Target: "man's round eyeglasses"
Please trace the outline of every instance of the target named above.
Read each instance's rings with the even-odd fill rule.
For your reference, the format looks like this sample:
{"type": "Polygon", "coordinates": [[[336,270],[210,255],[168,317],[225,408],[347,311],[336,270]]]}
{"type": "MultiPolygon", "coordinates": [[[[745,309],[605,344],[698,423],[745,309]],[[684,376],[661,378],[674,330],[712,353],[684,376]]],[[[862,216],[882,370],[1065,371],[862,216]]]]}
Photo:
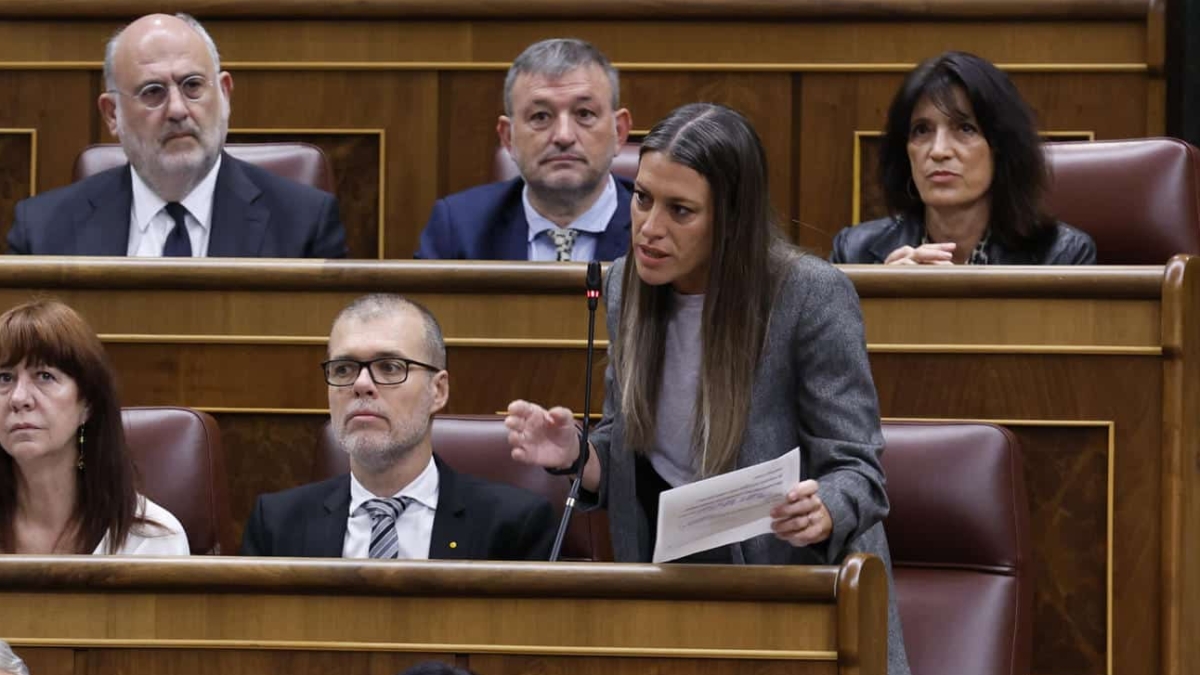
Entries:
{"type": "Polygon", "coordinates": [[[441,368],[415,360],[399,357],[384,357],[365,361],[350,359],[335,359],[326,361],[321,364],[327,383],[332,386],[351,386],[356,382],[363,368],[367,368],[372,381],[378,385],[397,385],[406,381],[411,367],[415,366],[434,372],[440,372],[441,368]]]}
{"type": "Polygon", "coordinates": [[[203,99],[209,90],[210,84],[205,77],[198,75],[192,75],[177,83],[171,82],[165,83],[153,82],[145,85],[135,93],[131,94],[113,89],[108,90],[108,93],[128,96],[135,99],[144,107],[151,110],[160,108],[166,104],[170,97],[170,87],[176,87],[187,102],[197,102],[203,99]]]}

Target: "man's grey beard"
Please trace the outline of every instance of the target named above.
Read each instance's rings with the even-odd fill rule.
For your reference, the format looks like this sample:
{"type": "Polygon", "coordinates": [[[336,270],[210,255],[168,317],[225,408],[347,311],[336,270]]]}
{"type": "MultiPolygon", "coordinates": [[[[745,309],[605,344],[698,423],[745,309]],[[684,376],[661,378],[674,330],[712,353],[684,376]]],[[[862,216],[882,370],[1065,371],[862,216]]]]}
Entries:
{"type": "Polygon", "coordinates": [[[370,439],[361,437],[355,438],[339,434],[339,444],[346,453],[353,459],[358,466],[369,473],[376,474],[382,473],[397,465],[416,447],[417,443],[395,442],[391,439],[387,439],[383,444],[372,443],[370,439]]]}
{"type": "Polygon", "coordinates": [[[364,470],[371,473],[381,473],[394,467],[416,448],[429,431],[431,420],[427,420],[417,428],[409,430],[399,440],[390,435],[381,441],[375,441],[368,435],[355,436],[346,432],[344,427],[335,428],[335,435],[340,447],[364,470]]]}
{"type": "Polygon", "coordinates": [[[202,152],[198,162],[193,167],[188,159],[177,159],[170,164],[163,162],[163,154],[145,143],[137,134],[127,133],[119,101],[117,112],[117,129],[123,150],[140,177],[155,193],[166,201],[182,201],[208,174],[217,161],[227,136],[230,110],[228,100],[223,98],[220,118],[216,127],[211,134],[195,128],[202,152]]]}

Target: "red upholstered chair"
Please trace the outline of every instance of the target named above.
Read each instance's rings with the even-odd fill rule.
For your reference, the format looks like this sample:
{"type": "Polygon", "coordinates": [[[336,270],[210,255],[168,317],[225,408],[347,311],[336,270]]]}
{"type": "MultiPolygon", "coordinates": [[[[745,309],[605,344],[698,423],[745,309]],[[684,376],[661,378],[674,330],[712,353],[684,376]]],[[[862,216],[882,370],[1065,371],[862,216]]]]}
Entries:
{"type": "Polygon", "coordinates": [[[1200,150],[1180,140],[1168,138],[1054,143],[1046,144],[1047,157],[1054,174],[1048,197],[1048,208],[1057,218],[1086,232],[1096,241],[1098,262],[1102,264],[1164,264],[1173,255],[1179,253],[1200,254],[1200,150]]]}
{"type": "MultiPolygon", "coordinates": [[[[611,170],[615,175],[632,180],[636,177],[638,167],[640,143],[627,142],[619,150],[617,155],[614,159],[611,170]]],[[[497,148],[493,166],[493,180],[498,181],[510,180],[519,176],[518,168],[506,149],[502,146],[497,148]]]]}
{"type": "Polygon", "coordinates": [[[122,410],[127,443],[138,474],[140,489],[143,494],[169,511],[180,521],[187,533],[192,555],[234,553],[226,473],[219,429],[212,417],[205,413],[182,407],[129,407],[122,410]]]}
{"type": "MultiPolygon", "coordinates": [[[[510,484],[546,497],[554,507],[556,518],[561,518],[569,486],[568,478],[550,475],[540,468],[526,465],[512,460],[507,430],[502,417],[490,415],[440,415],[433,418],[432,437],[434,452],[448,465],[456,471],[500,483],[510,484]]],[[[563,543],[562,558],[580,560],[613,560],[606,518],[602,512],[576,513],[563,543]]],[[[312,480],[323,480],[349,471],[348,456],[339,448],[328,422],[318,443],[312,480]]]]}
{"type": "Polygon", "coordinates": [[[891,508],[885,527],[892,555],[896,590],[907,652],[914,675],[1029,675],[1032,649],[1032,600],[1033,580],[1028,507],[1018,442],[1005,428],[984,424],[886,423],[883,428],[886,446],[883,459],[891,508]]]}
{"type": "MultiPolygon", "coordinates": [[[[332,174],[325,153],[314,145],[298,142],[280,143],[228,143],[223,147],[229,155],[282,177],[332,193],[334,189],[332,174]]],[[[74,167],[74,180],[79,180],[127,163],[127,157],[119,144],[95,144],[87,147],[78,155],[74,167]]]]}

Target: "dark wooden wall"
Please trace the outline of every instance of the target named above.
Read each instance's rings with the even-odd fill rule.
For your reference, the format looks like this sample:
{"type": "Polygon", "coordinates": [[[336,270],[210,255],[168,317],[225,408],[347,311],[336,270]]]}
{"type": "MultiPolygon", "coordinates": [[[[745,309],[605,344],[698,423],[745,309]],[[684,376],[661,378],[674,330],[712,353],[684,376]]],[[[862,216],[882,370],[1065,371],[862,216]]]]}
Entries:
{"type": "MultiPolygon", "coordinates": [[[[1142,0],[1015,2],[850,2],[827,5],[816,0],[729,2],[606,0],[584,3],[498,1],[487,3],[378,0],[320,8],[306,0],[283,0],[272,3],[201,2],[177,5],[204,20],[222,51],[223,66],[234,75],[231,140],[304,139],[325,148],[331,159],[354,257],[410,258],[435,198],[490,180],[504,72],[512,58],[531,42],[551,36],[577,36],[594,42],[622,69],[621,99],[631,110],[636,130],[645,130],[679,104],[699,100],[727,103],[749,115],[767,146],[774,204],[794,240],[825,253],[833,233],[851,222],[856,178],[855,133],[879,130],[889,100],[907,70],[919,61],[949,48],[971,50],[1005,67],[1037,112],[1044,130],[1100,139],[1159,135],[1166,127],[1162,8],[1142,0]]],[[[7,231],[14,201],[26,195],[70,183],[73,158],[88,143],[111,141],[96,112],[103,43],[115,28],[138,14],[173,3],[85,2],[20,3],[0,0],[0,235],[7,231]]]]}

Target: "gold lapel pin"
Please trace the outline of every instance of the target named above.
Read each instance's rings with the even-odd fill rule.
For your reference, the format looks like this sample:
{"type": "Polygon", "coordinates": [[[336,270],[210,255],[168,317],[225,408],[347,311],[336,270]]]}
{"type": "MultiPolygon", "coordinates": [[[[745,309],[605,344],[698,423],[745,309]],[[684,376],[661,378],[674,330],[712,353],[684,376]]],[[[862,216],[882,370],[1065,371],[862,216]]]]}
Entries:
{"type": "Polygon", "coordinates": [[[449,548],[453,549],[457,548],[457,542],[451,541],[449,544],[449,548]]]}

